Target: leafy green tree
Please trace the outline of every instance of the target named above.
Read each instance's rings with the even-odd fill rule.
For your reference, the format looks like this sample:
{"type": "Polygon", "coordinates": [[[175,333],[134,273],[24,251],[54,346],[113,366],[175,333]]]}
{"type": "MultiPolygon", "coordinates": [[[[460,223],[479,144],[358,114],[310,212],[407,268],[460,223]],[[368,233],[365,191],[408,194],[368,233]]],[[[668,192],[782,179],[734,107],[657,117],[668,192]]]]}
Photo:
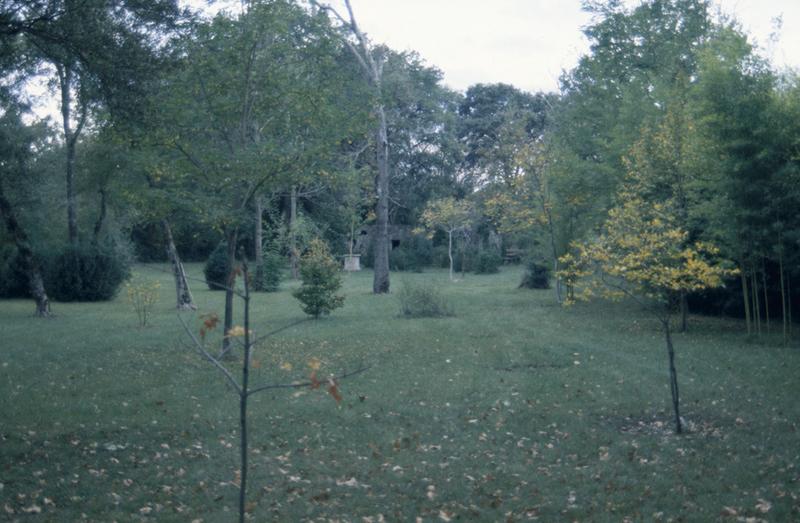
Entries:
{"type": "MultiPolygon", "coordinates": [[[[163,84],[151,106],[160,108],[150,117],[153,133],[171,155],[170,186],[178,188],[175,194],[187,196],[204,219],[222,231],[228,246],[229,266],[233,267],[241,226],[249,221],[253,199],[267,188],[275,189],[285,185],[297,172],[313,172],[348,136],[351,117],[339,83],[343,80],[337,59],[340,43],[324,17],[313,17],[292,2],[277,0],[249,4],[242,14],[234,18],[218,16],[210,22],[196,24],[192,37],[176,43],[173,54],[181,59],[180,66],[163,84]]],[[[235,270],[223,284],[226,289],[225,329],[231,329],[235,270]]]]}
{"type": "Polygon", "coordinates": [[[167,31],[172,30],[180,14],[175,0],[7,0],[0,11],[0,44],[4,49],[15,48],[20,54],[15,70],[24,75],[43,71],[53,75],[58,88],[62,130],[64,144],[68,237],[71,244],[76,245],[78,241],[78,204],[76,186],[76,151],[80,137],[90,119],[90,111],[104,107],[118,119],[130,119],[135,117],[141,95],[160,65],[158,48],[167,31]]]}

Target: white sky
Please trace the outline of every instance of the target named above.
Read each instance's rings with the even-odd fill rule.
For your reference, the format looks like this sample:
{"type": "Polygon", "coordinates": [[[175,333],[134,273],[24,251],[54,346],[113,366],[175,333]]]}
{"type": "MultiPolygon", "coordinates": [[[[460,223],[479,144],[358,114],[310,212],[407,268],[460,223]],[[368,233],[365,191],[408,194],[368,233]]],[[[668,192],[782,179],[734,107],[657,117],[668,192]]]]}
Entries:
{"type": "MultiPolygon", "coordinates": [[[[445,84],[462,91],[474,83],[508,83],[528,91],[556,91],[561,71],[572,69],[580,56],[588,52],[588,43],[581,30],[589,23],[590,17],[580,9],[581,0],[351,0],[359,26],[376,42],[385,43],[397,50],[415,50],[429,64],[443,71],[445,84]]],[[[735,16],[760,49],[776,66],[800,69],[800,0],[711,0],[726,13],[735,16]],[[774,32],[774,18],[782,16],[782,25],[778,39],[770,44],[770,34],[774,32]]],[[[57,96],[47,88],[45,80],[41,78],[29,86],[28,92],[35,100],[35,113],[40,116],[57,114],[57,96]]],[[[236,9],[241,6],[240,0],[211,0],[213,7],[207,7],[208,0],[181,0],[182,4],[214,11],[226,6],[236,9]]],[[[343,0],[328,0],[344,14],[343,0]]],[[[636,5],[638,0],[626,0],[627,4],[636,5]]]]}
{"type": "MultiPolygon", "coordinates": [[[[397,50],[415,50],[430,64],[444,71],[446,84],[460,91],[475,83],[509,83],[528,91],[556,90],[561,72],[573,68],[581,55],[588,51],[588,43],[580,30],[591,21],[589,15],[581,11],[579,0],[351,0],[358,23],[374,41],[385,43],[397,50]]],[[[712,0],[713,4],[737,18],[745,29],[763,49],[762,53],[780,67],[800,68],[800,0],[712,0]],[[775,45],[767,46],[774,26],[772,20],[781,15],[783,23],[780,38],[775,45]]],[[[331,0],[333,6],[343,6],[343,0],[331,0]]]]}

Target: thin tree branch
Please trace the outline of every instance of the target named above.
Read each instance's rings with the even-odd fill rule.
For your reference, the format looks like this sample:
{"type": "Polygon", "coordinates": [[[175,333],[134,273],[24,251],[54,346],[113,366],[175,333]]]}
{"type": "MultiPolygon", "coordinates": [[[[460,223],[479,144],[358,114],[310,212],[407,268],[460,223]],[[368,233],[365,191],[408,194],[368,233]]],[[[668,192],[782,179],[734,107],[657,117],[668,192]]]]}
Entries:
{"type": "MultiPolygon", "coordinates": [[[[276,389],[288,389],[309,387],[316,384],[310,381],[287,384],[276,384],[260,386],[249,391],[248,395],[252,395],[258,392],[276,389]]],[[[370,366],[366,366],[350,372],[342,374],[338,376],[334,376],[330,379],[336,381],[348,378],[366,371],[372,367],[370,366]]]]}
{"type": "Polygon", "coordinates": [[[229,371],[219,361],[206,351],[203,345],[191,331],[186,323],[179,313],[178,316],[179,320],[183,326],[185,331],[190,337],[194,343],[196,350],[222,372],[229,382],[236,390],[239,395],[243,393],[242,388],[229,371]]]}

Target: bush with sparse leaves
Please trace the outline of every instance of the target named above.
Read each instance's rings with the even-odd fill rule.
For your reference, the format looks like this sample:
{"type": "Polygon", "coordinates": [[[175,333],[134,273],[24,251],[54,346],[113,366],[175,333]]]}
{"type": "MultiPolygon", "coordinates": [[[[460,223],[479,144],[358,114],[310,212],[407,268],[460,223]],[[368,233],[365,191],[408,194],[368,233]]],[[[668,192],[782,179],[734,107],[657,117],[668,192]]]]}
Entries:
{"type": "Polygon", "coordinates": [[[499,272],[499,268],[502,263],[502,258],[497,250],[481,250],[475,258],[473,265],[473,272],[477,274],[494,274],[499,272]]]}
{"type": "Polygon", "coordinates": [[[400,308],[402,316],[409,318],[440,317],[454,316],[453,309],[446,297],[441,292],[438,287],[429,285],[418,285],[405,282],[397,293],[397,297],[400,303],[400,308]]]}

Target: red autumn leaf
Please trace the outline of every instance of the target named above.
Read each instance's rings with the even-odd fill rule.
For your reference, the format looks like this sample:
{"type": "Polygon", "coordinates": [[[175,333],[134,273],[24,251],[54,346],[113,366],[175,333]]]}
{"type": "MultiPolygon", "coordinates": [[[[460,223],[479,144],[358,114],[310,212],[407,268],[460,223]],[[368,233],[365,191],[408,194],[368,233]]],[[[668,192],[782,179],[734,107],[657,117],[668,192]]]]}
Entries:
{"type": "Polygon", "coordinates": [[[337,404],[341,402],[342,398],[341,394],[339,392],[338,387],[336,383],[333,379],[329,379],[328,393],[336,400],[337,404]]]}
{"type": "Polygon", "coordinates": [[[321,384],[322,383],[318,381],[316,374],[316,370],[313,370],[311,373],[309,378],[311,383],[311,389],[314,390],[318,389],[321,384]]]}

